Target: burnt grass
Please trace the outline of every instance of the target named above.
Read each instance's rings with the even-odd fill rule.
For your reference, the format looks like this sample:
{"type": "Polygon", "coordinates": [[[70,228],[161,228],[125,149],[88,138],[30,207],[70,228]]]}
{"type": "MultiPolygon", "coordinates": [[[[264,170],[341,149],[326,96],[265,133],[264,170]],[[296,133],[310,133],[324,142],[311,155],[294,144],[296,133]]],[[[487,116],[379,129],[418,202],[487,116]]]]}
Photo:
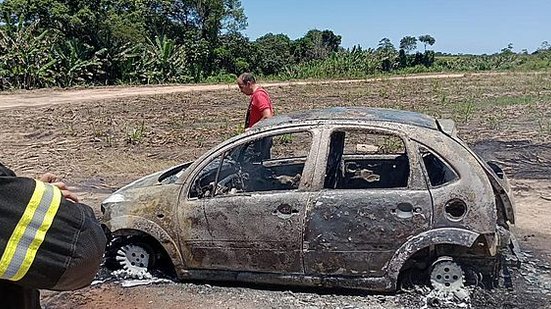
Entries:
{"type": "MultiPolygon", "coordinates": [[[[81,103],[29,109],[21,108],[1,111],[0,138],[5,145],[0,150],[0,160],[21,175],[33,177],[45,171],[51,171],[61,176],[67,183],[74,184],[78,191],[104,195],[141,176],[196,158],[216,144],[241,132],[248,98],[239,93],[237,87],[231,90],[130,97],[99,101],[81,103]]],[[[485,157],[496,160],[505,167],[505,171],[510,178],[551,180],[551,73],[512,73],[504,75],[414,80],[386,80],[367,82],[271,87],[267,89],[273,98],[277,114],[333,106],[358,106],[396,108],[422,112],[440,118],[450,118],[456,121],[460,136],[485,157]]],[[[548,292],[538,290],[517,271],[514,276],[516,289],[480,290],[473,294],[472,306],[506,308],[527,307],[532,308],[548,306],[550,297],[548,292]]],[[[402,301],[392,303],[408,307],[416,307],[418,298],[415,294],[405,294],[402,301]]],[[[89,202],[99,212],[98,199],[91,198],[89,202]]]]}

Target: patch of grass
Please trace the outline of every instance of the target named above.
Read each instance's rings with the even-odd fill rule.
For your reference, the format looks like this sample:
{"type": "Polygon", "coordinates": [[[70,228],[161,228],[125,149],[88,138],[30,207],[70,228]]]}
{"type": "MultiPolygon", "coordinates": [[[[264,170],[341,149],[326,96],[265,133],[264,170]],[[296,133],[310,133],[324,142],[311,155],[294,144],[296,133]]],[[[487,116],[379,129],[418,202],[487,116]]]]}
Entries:
{"type": "Polygon", "coordinates": [[[404,145],[403,141],[399,138],[395,136],[384,136],[382,141],[380,141],[377,144],[380,150],[380,153],[385,154],[397,154],[404,153],[405,151],[404,145]]]}
{"type": "MultiPolygon", "coordinates": [[[[102,108],[98,110],[93,110],[91,109],[87,110],[91,132],[91,133],[95,140],[101,141],[105,141],[108,147],[113,146],[115,139],[116,123],[112,114],[102,108]]],[[[72,132],[71,135],[73,136],[77,136],[77,132],[72,132]]],[[[70,126],[70,131],[74,129],[72,123],[70,126]]]]}
{"type": "Polygon", "coordinates": [[[387,99],[391,96],[389,96],[389,92],[387,88],[388,87],[380,87],[379,89],[379,93],[378,93],[381,98],[387,99]]]}
{"type": "Polygon", "coordinates": [[[140,143],[143,139],[144,138],[146,133],[146,129],[144,121],[142,120],[141,124],[135,127],[130,128],[130,130],[127,130],[126,135],[126,140],[128,144],[136,145],[140,143]]]}
{"type": "Polygon", "coordinates": [[[278,142],[281,144],[289,144],[294,140],[294,136],[293,135],[289,133],[290,134],[285,134],[278,136],[278,142]]]}
{"type": "Polygon", "coordinates": [[[459,103],[454,105],[454,113],[453,117],[460,123],[466,123],[473,118],[474,115],[477,109],[474,102],[470,100],[468,101],[459,103]]]}
{"type": "Polygon", "coordinates": [[[530,105],[536,102],[541,99],[540,97],[531,95],[526,95],[524,96],[516,96],[512,97],[510,96],[498,97],[487,100],[484,100],[480,102],[481,105],[492,106],[503,106],[526,105],[530,105]]]}
{"type": "Polygon", "coordinates": [[[219,128],[226,134],[223,134],[223,140],[226,140],[233,137],[243,133],[245,132],[244,123],[240,122],[234,125],[231,125],[229,121],[227,121],[219,128]]]}
{"type": "Polygon", "coordinates": [[[176,115],[171,115],[169,119],[169,127],[175,129],[181,129],[185,128],[189,125],[187,119],[186,114],[184,111],[182,114],[176,115]]]}
{"type": "Polygon", "coordinates": [[[496,115],[491,114],[486,118],[486,122],[490,129],[495,130],[499,128],[501,121],[496,115]]]}
{"type": "Polygon", "coordinates": [[[551,135],[551,117],[548,116],[543,113],[539,113],[538,117],[536,122],[537,122],[540,134],[541,133],[547,135],[551,135]]]}

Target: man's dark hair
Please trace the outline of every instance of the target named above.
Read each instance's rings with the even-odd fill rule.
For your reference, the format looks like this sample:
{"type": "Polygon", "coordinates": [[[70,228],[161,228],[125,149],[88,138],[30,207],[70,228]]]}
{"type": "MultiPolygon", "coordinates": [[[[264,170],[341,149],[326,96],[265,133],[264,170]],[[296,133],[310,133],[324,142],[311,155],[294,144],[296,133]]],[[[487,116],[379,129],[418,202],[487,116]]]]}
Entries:
{"type": "Polygon", "coordinates": [[[254,75],[251,73],[250,73],[247,72],[240,75],[239,78],[244,84],[247,84],[249,82],[254,83],[252,84],[256,83],[256,81],[254,75]]]}

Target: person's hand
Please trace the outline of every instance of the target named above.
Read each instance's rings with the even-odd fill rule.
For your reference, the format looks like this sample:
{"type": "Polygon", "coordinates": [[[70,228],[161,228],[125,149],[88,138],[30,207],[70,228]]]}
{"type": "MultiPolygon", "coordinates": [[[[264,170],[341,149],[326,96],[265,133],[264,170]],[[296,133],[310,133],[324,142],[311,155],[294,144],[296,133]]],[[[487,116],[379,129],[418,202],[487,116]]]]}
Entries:
{"type": "Polygon", "coordinates": [[[53,183],[59,180],[58,176],[54,175],[56,174],[48,173],[44,173],[46,174],[41,175],[38,179],[43,182],[49,183],[53,183]]]}
{"type": "Polygon", "coordinates": [[[76,194],[69,190],[69,189],[64,182],[59,181],[59,177],[54,174],[50,173],[46,173],[39,177],[39,180],[44,182],[49,183],[59,188],[62,194],[65,198],[74,202],[78,204],[79,200],[76,194]]]}
{"type": "Polygon", "coordinates": [[[52,184],[60,189],[62,194],[65,198],[74,202],[78,204],[79,200],[76,194],[69,190],[65,183],[61,182],[54,182],[56,183],[52,183],[52,184]]]}

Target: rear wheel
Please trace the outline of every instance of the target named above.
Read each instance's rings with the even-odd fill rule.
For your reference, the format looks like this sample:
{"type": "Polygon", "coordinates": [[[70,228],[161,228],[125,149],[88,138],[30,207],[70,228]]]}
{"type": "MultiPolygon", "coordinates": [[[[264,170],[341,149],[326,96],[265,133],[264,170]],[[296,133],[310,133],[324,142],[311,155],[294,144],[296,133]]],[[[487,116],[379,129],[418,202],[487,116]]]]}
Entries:
{"type": "Polygon", "coordinates": [[[466,283],[464,268],[450,257],[446,256],[442,256],[435,260],[431,266],[430,273],[430,283],[433,289],[432,295],[436,297],[435,300],[441,298],[455,298],[461,300],[465,300],[469,298],[469,292],[465,289],[466,283]]]}
{"type": "Polygon", "coordinates": [[[442,291],[449,292],[455,291],[463,288],[465,283],[465,275],[462,268],[459,264],[455,263],[451,257],[439,257],[432,265],[430,276],[430,280],[431,284],[434,289],[442,291]]]}

